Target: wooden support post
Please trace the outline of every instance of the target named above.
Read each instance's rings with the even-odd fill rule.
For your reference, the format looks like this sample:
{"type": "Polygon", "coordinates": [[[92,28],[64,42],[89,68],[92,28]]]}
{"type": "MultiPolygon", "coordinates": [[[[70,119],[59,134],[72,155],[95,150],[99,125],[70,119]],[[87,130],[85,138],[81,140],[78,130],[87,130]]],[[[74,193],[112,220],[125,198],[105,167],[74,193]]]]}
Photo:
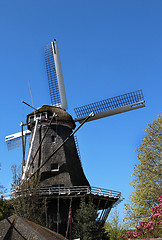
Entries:
{"type": "Polygon", "coordinates": [[[48,219],[47,206],[47,196],[45,199],[45,211],[46,223],[46,227],[48,227],[48,219]]]}
{"type": "Polygon", "coordinates": [[[100,203],[101,200],[99,199],[97,207],[97,211],[98,211],[100,203]]]}
{"type": "Polygon", "coordinates": [[[21,122],[21,126],[22,138],[22,150],[23,154],[22,165],[22,175],[23,173],[23,169],[25,165],[25,147],[24,142],[23,129],[23,122],[21,122]]]}
{"type": "Polygon", "coordinates": [[[72,219],[71,215],[72,211],[71,212],[72,204],[72,198],[70,199],[69,208],[69,212],[67,221],[67,225],[66,236],[67,239],[68,235],[68,230],[69,232],[70,240],[71,240],[71,219],[72,221],[71,217],[72,219]],[[70,227],[70,231],[69,229],[70,227]]]}
{"type": "Polygon", "coordinates": [[[59,233],[59,223],[60,219],[58,218],[60,218],[59,209],[59,197],[58,195],[57,204],[57,233],[59,233]]]}

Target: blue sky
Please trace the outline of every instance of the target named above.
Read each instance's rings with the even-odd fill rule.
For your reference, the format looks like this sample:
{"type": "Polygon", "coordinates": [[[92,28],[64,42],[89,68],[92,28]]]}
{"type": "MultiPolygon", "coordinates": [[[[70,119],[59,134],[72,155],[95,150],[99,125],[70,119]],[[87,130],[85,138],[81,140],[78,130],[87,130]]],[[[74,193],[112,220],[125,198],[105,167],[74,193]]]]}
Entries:
{"type": "Polygon", "coordinates": [[[50,104],[50,99],[44,57],[44,46],[56,38],[58,42],[64,78],[67,97],[69,107],[68,112],[75,118],[73,109],[82,105],[137,90],[142,89],[147,104],[145,108],[90,122],[84,125],[77,133],[84,171],[91,185],[98,187],[120,191],[125,199],[118,208],[122,217],[124,204],[133,190],[129,184],[131,180],[130,176],[133,171],[133,164],[137,162],[135,150],[141,142],[144,136],[144,130],[150,122],[160,114],[162,99],[162,70],[161,66],[162,58],[162,0],[136,0],[116,0],[112,1],[106,0],[98,1],[94,0],[84,1],[64,0],[60,1],[52,0],[27,1],[23,0],[0,0],[0,76],[1,86],[0,103],[1,107],[0,132],[0,145],[1,159],[0,184],[4,185],[9,190],[12,179],[11,170],[11,165],[15,164],[20,165],[22,158],[21,148],[17,149],[8,152],[5,142],[5,136],[20,131],[20,121],[26,122],[26,115],[32,110],[20,102],[23,100],[31,104],[28,80],[30,83],[35,107],[39,107],[45,104],[50,104]]]}

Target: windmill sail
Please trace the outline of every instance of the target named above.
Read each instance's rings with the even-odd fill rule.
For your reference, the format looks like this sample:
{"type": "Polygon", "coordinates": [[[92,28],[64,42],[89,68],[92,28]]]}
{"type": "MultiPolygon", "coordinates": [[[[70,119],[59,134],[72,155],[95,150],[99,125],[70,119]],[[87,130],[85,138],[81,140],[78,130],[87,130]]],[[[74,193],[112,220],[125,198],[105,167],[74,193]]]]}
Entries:
{"type": "MultiPolygon", "coordinates": [[[[22,132],[17,132],[19,133],[12,134],[5,137],[5,141],[7,144],[8,150],[11,150],[15,148],[20,147],[22,144],[22,132]]],[[[26,138],[26,139],[27,144],[30,140],[31,131],[27,130],[26,130],[24,131],[23,132],[23,137],[26,138]]]]}
{"type": "Polygon", "coordinates": [[[133,92],[122,95],[104,100],[94,103],[76,108],[74,110],[77,116],[77,118],[73,120],[75,121],[82,122],[86,117],[87,116],[93,111],[95,115],[93,118],[89,119],[89,121],[90,121],[113,115],[120,113],[125,112],[136,109],[140,108],[145,107],[145,103],[143,95],[142,90],[138,90],[138,91],[133,92]]]}
{"type": "Polygon", "coordinates": [[[56,40],[45,46],[45,57],[47,73],[49,86],[51,101],[52,105],[60,107],[64,109],[66,109],[68,108],[67,103],[65,90],[63,77],[60,59],[58,47],[56,40]]]}

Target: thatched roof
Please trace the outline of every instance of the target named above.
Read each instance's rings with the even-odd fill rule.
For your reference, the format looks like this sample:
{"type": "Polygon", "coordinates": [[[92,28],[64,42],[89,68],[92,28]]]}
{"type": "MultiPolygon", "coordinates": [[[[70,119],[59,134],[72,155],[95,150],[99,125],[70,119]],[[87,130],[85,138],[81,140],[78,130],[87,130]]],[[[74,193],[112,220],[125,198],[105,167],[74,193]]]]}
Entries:
{"type": "Polygon", "coordinates": [[[1,221],[0,222],[0,239],[23,240],[21,239],[32,240],[67,240],[63,236],[59,234],[41,226],[25,219],[17,216],[18,215],[14,215],[10,217],[9,220],[12,224],[12,225],[5,219],[1,221]]]}
{"type": "Polygon", "coordinates": [[[70,123],[70,125],[72,125],[73,130],[75,127],[76,126],[74,121],[70,114],[69,114],[63,109],[62,108],[48,105],[44,105],[36,111],[33,112],[27,115],[27,120],[28,118],[28,117],[37,113],[44,112],[48,112],[49,116],[52,116],[54,112],[55,113],[57,114],[57,121],[60,122],[70,123]]]}

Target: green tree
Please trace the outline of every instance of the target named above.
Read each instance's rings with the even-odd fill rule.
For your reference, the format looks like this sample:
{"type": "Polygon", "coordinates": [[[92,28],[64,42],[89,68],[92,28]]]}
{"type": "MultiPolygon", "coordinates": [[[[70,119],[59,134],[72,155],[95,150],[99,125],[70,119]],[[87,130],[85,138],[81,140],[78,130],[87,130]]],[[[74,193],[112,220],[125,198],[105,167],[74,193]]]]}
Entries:
{"type": "MultiPolygon", "coordinates": [[[[8,200],[3,199],[2,195],[0,198],[0,221],[7,217],[9,217],[12,213],[13,210],[11,205],[10,205],[8,200]]],[[[2,186],[4,185],[0,185],[0,194],[1,194],[5,193],[6,189],[2,186]]],[[[1,169],[1,162],[0,164],[0,171],[1,169]]]]}
{"type": "Polygon", "coordinates": [[[72,227],[73,235],[73,239],[78,238],[79,238],[82,240],[101,240],[108,239],[107,235],[104,228],[103,227],[99,222],[97,219],[98,216],[97,211],[91,200],[90,198],[88,203],[85,202],[85,200],[81,200],[80,206],[79,209],[77,209],[76,213],[72,227]]]}
{"type": "Polygon", "coordinates": [[[136,150],[139,163],[134,165],[133,179],[130,184],[133,186],[134,190],[130,196],[130,198],[127,204],[125,204],[125,213],[124,222],[130,226],[128,227],[134,227],[139,224],[140,221],[148,221],[150,216],[152,207],[158,204],[158,199],[160,195],[162,195],[161,179],[162,153],[162,115],[161,115],[150,124],[149,124],[145,131],[146,135],[142,141],[141,146],[140,144],[137,150],[136,150]]]}
{"type": "Polygon", "coordinates": [[[7,217],[11,216],[13,212],[13,209],[8,200],[4,200],[3,198],[0,198],[0,221],[6,218],[7,217]]]}
{"type": "Polygon", "coordinates": [[[119,211],[118,213],[117,209],[116,207],[114,211],[111,215],[109,220],[109,217],[108,220],[105,225],[105,228],[108,235],[110,239],[111,240],[118,240],[122,238],[120,236],[123,234],[124,228],[121,223],[120,219],[119,218],[119,211]]]}
{"type": "Polygon", "coordinates": [[[14,191],[13,197],[12,197],[11,201],[10,201],[14,209],[15,213],[19,216],[23,217],[38,224],[44,225],[44,227],[46,223],[45,216],[46,207],[46,203],[45,199],[39,197],[39,190],[38,179],[34,179],[34,178],[29,182],[30,181],[26,182],[24,181],[22,185],[21,182],[21,168],[16,166],[17,165],[13,165],[11,168],[12,172],[12,179],[11,190],[14,191]]]}
{"type": "Polygon", "coordinates": [[[11,166],[12,176],[11,191],[15,191],[16,188],[20,185],[21,181],[21,170],[20,165],[18,168],[16,164],[15,164],[11,166]]]}

